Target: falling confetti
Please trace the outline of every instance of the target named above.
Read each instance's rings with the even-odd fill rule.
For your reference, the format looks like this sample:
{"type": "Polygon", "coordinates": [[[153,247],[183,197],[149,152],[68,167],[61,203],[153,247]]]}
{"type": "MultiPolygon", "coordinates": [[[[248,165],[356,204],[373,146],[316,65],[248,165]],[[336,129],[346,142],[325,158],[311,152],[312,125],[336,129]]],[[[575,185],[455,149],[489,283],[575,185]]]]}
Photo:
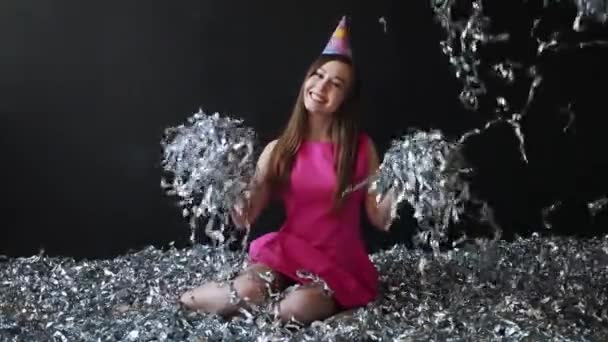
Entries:
{"type": "MultiPolygon", "coordinates": [[[[499,117],[491,119],[493,123],[506,122],[511,125],[520,141],[520,152],[524,161],[528,161],[525,149],[525,138],[520,125],[521,120],[527,115],[531,106],[535,100],[537,92],[543,81],[543,74],[539,67],[543,58],[548,54],[599,47],[608,47],[608,39],[592,38],[581,38],[576,41],[566,40],[567,34],[558,31],[547,34],[538,28],[543,24],[542,16],[526,27],[529,32],[529,44],[535,45],[536,54],[523,57],[519,60],[512,60],[513,56],[505,56],[503,60],[496,60],[481,57],[481,48],[489,49],[493,46],[508,43],[514,39],[509,32],[496,32],[492,27],[492,18],[485,13],[483,0],[470,0],[470,9],[465,15],[455,9],[464,2],[457,0],[434,1],[431,2],[436,18],[446,33],[446,38],[440,42],[443,53],[447,56],[456,76],[464,85],[459,97],[466,108],[476,111],[481,110],[488,111],[481,103],[494,103],[492,112],[496,113],[499,117]],[[500,79],[506,86],[529,87],[528,96],[521,106],[512,105],[522,102],[515,98],[507,98],[488,90],[487,82],[500,79]],[[487,101],[486,97],[495,97],[495,101],[487,101]]],[[[585,18],[597,24],[605,23],[607,14],[604,0],[574,0],[578,9],[573,29],[580,31],[588,30],[578,23],[585,18]]],[[[555,5],[559,1],[544,1],[545,8],[555,5]]],[[[480,133],[483,130],[474,130],[467,133],[468,136],[480,133]]],[[[575,113],[570,109],[570,121],[574,121],[575,113]]]]}
{"type": "Polygon", "coordinates": [[[383,32],[386,34],[388,30],[388,23],[385,17],[383,16],[379,18],[378,22],[383,25],[383,32]]]}

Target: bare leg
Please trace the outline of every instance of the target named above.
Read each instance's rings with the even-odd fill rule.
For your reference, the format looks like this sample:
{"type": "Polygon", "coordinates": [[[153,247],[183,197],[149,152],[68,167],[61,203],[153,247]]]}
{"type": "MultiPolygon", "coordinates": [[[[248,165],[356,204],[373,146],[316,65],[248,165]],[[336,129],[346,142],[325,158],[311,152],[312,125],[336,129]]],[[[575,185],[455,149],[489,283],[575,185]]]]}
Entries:
{"type": "Polygon", "coordinates": [[[236,313],[239,308],[249,304],[260,305],[267,299],[267,286],[268,282],[264,279],[270,280],[270,285],[273,290],[278,291],[283,289],[287,285],[287,280],[281,275],[262,264],[254,264],[249,266],[246,270],[234,279],[233,284],[234,289],[238,298],[232,298],[232,287],[228,284],[220,284],[216,282],[209,282],[201,286],[186,292],[180,297],[180,302],[190,309],[199,310],[224,316],[230,316],[236,313]]]}
{"type": "Polygon", "coordinates": [[[322,285],[311,284],[307,285],[288,294],[279,304],[279,314],[283,322],[289,322],[292,318],[302,323],[307,324],[319,320],[323,320],[333,315],[338,312],[338,306],[332,297],[325,292],[322,285]]]}
{"type": "Polygon", "coordinates": [[[357,309],[350,309],[348,310],[342,311],[326,319],[328,320],[325,321],[331,321],[340,320],[352,317],[357,309]]]}

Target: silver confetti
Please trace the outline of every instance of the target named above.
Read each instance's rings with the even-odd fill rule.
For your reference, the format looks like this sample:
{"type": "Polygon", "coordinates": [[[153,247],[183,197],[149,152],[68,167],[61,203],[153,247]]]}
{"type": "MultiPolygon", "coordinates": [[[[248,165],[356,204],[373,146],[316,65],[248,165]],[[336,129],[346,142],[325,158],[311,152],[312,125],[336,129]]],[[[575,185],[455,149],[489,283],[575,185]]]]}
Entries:
{"type": "Polygon", "coordinates": [[[196,242],[196,230],[202,217],[206,217],[208,221],[204,230],[207,236],[218,245],[224,243],[224,229],[230,222],[230,210],[242,203],[247,194],[251,180],[255,171],[255,134],[253,130],[242,125],[242,121],[220,116],[220,114],[208,115],[201,110],[188,119],[187,123],[176,127],[168,128],[161,144],[163,148],[163,168],[168,177],[161,180],[161,185],[169,194],[180,197],[179,205],[183,207],[183,215],[189,219],[191,230],[191,242],[196,242]]]}
{"type": "Polygon", "coordinates": [[[386,153],[377,173],[371,183],[369,191],[377,193],[378,203],[390,191],[394,191],[395,199],[390,217],[395,218],[399,202],[407,201],[414,208],[414,215],[422,231],[420,240],[429,242],[435,251],[446,237],[450,225],[459,221],[469,203],[474,200],[470,194],[469,185],[463,176],[472,170],[467,167],[458,143],[447,141],[439,131],[426,132],[422,131],[415,131],[394,142],[386,153]]]}
{"type": "MultiPolygon", "coordinates": [[[[465,108],[475,111],[481,110],[480,104],[484,96],[494,96],[496,99],[493,111],[500,116],[485,124],[486,128],[494,123],[505,122],[510,124],[519,140],[522,159],[528,162],[525,146],[525,138],[520,125],[521,119],[525,117],[536,98],[537,91],[543,80],[543,76],[538,67],[547,53],[559,53],[563,51],[601,47],[608,47],[608,40],[593,38],[589,40],[567,41],[557,37],[567,36],[556,31],[546,36],[541,36],[538,31],[538,26],[542,19],[536,19],[529,29],[530,33],[530,43],[537,48],[536,58],[532,58],[528,61],[515,61],[508,58],[498,62],[494,61],[489,65],[480,55],[478,47],[490,43],[505,42],[510,39],[509,33],[491,34],[492,19],[485,14],[482,0],[463,1],[455,0],[430,0],[436,19],[444,29],[446,36],[440,43],[442,51],[448,58],[457,78],[463,82],[463,88],[459,96],[465,108]],[[520,108],[507,105],[519,102],[514,99],[501,97],[489,93],[486,84],[488,80],[487,75],[494,75],[510,86],[519,85],[523,82],[529,82],[528,98],[520,108]],[[454,8],[464,4],[470,5],[470,10],[465,14],[459,12],[455,15],[454,8]],[[527,70],[518,78],[515,71],[527,70]]],[[[608,14],[605,0],[571,0],[578,7],[577,16],[573,24],[576,31],[585,31],[588,27],[581,24],[582,19],[605,26],[608,14]]],[[[474,129],[464,135],[468,136],[479,134],[484,129],[474,129]]],[[[543,7],[547,8],[558,1],[543,1],[543,7]]],[[[575,112],[569,110],[570,122],[575,120],[575,112]]]]}
{"type": "Polygon", "coordinates": [[[598,199],[589,203],[588,204],[588,208],[592,216],[596,216],[596,215],[607,207],[608,207],[608,197],[604,197],[599,199],[598,199]]]}
{"type": "Polygon", "coordinates": [[[575,0],[576,5],[578,10],[577,15],[574,21],[573,26],[574,31],[586,31],[589,22],[603,24],[607,22],[608,18],[607,6],[606,0],[575,0]]]}
{"type": "Polygon", "coordinates": [[[377,300],[350,313],[306,326],[278,323],[269,308],[245,309],[246,314],[228,321],[215,316],[186,310],[177,304],[179,296],[187,290],[206,281],[230,279],[244,262],[242,253],[198,244],[188,249],[169,248],[163,251],[153,247],[107,260],[80,260],[40,255],[30,258],[13,258],[0,262],[0,341],[104,341],[109,340],[170,341],[362,341],[374,338],[383,341],[460,341],[465,340],[608,341],[608,238],[579,239],[533,235],[529,238],[491,244],[483,242],[466,242],[449,251],[442,262],[425,252],[398,246],[370,255],[380,274],[380,294],[377,300]],[[417,272],[422,261],[425,273],[417,272]],[[145,301],[152,292],[156,300],[145,301]]]}
{"type": "Polygon", "coordinates": [[[387,27],[388,23],[385,17],[383,16],[378,19],[378,22],[383,25],[383,32],[386,33],[387,33],[388,28],[387,27]]]}
{"type": "Polygon", "coordinates": [[[310,280],[312,284],[318,285],[322,285],[323,291],[327,296],[331,296],[333,295],[333,291],[326,282],[322,278],[317,275],[305,270],[297,270],[296,272],[296,276],[304,280],[310,280]]]}

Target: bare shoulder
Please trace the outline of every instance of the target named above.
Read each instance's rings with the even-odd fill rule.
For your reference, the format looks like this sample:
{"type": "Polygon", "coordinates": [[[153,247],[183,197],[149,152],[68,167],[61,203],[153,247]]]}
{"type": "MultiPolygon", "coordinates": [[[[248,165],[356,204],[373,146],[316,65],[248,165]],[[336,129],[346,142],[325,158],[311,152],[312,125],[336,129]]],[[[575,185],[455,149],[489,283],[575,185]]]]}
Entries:
{"type": "Polygon", "coordinates": [[[275,139],[266,145],[263,150],[258,160],[258,167],[265,171],[267,166],[270,161],[270,158],[277,142],[277,140],[275,139]]]}
{"type": "Polygon", "coordinates": [[[260,157],[261,158],[269,158],[273,151],[275,146],[277,143],[278,139],[275,139],[267,144],[264,148],[260,157]]]}
{"type": "Polygon", "coordinates": [[[278,139],[275,139],[270,142],[265,146],[264,150],[269,150],[269,152],[273,152],[272,151],[277,143],[278,141],[278,139]]]}

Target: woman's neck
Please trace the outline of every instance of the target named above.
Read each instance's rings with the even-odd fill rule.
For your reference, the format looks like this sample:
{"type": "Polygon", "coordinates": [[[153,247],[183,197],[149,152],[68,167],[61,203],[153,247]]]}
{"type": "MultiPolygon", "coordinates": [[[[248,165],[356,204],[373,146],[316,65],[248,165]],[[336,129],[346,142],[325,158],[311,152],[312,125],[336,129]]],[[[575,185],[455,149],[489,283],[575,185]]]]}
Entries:
{"type": "Polygon", "coordinates": [[[309,114],[308,121],[308,132],[307,139],[313,141],[331,141],[330,129],[331,125],[331,119],[329,116],[325,115],[309,114]]]}

